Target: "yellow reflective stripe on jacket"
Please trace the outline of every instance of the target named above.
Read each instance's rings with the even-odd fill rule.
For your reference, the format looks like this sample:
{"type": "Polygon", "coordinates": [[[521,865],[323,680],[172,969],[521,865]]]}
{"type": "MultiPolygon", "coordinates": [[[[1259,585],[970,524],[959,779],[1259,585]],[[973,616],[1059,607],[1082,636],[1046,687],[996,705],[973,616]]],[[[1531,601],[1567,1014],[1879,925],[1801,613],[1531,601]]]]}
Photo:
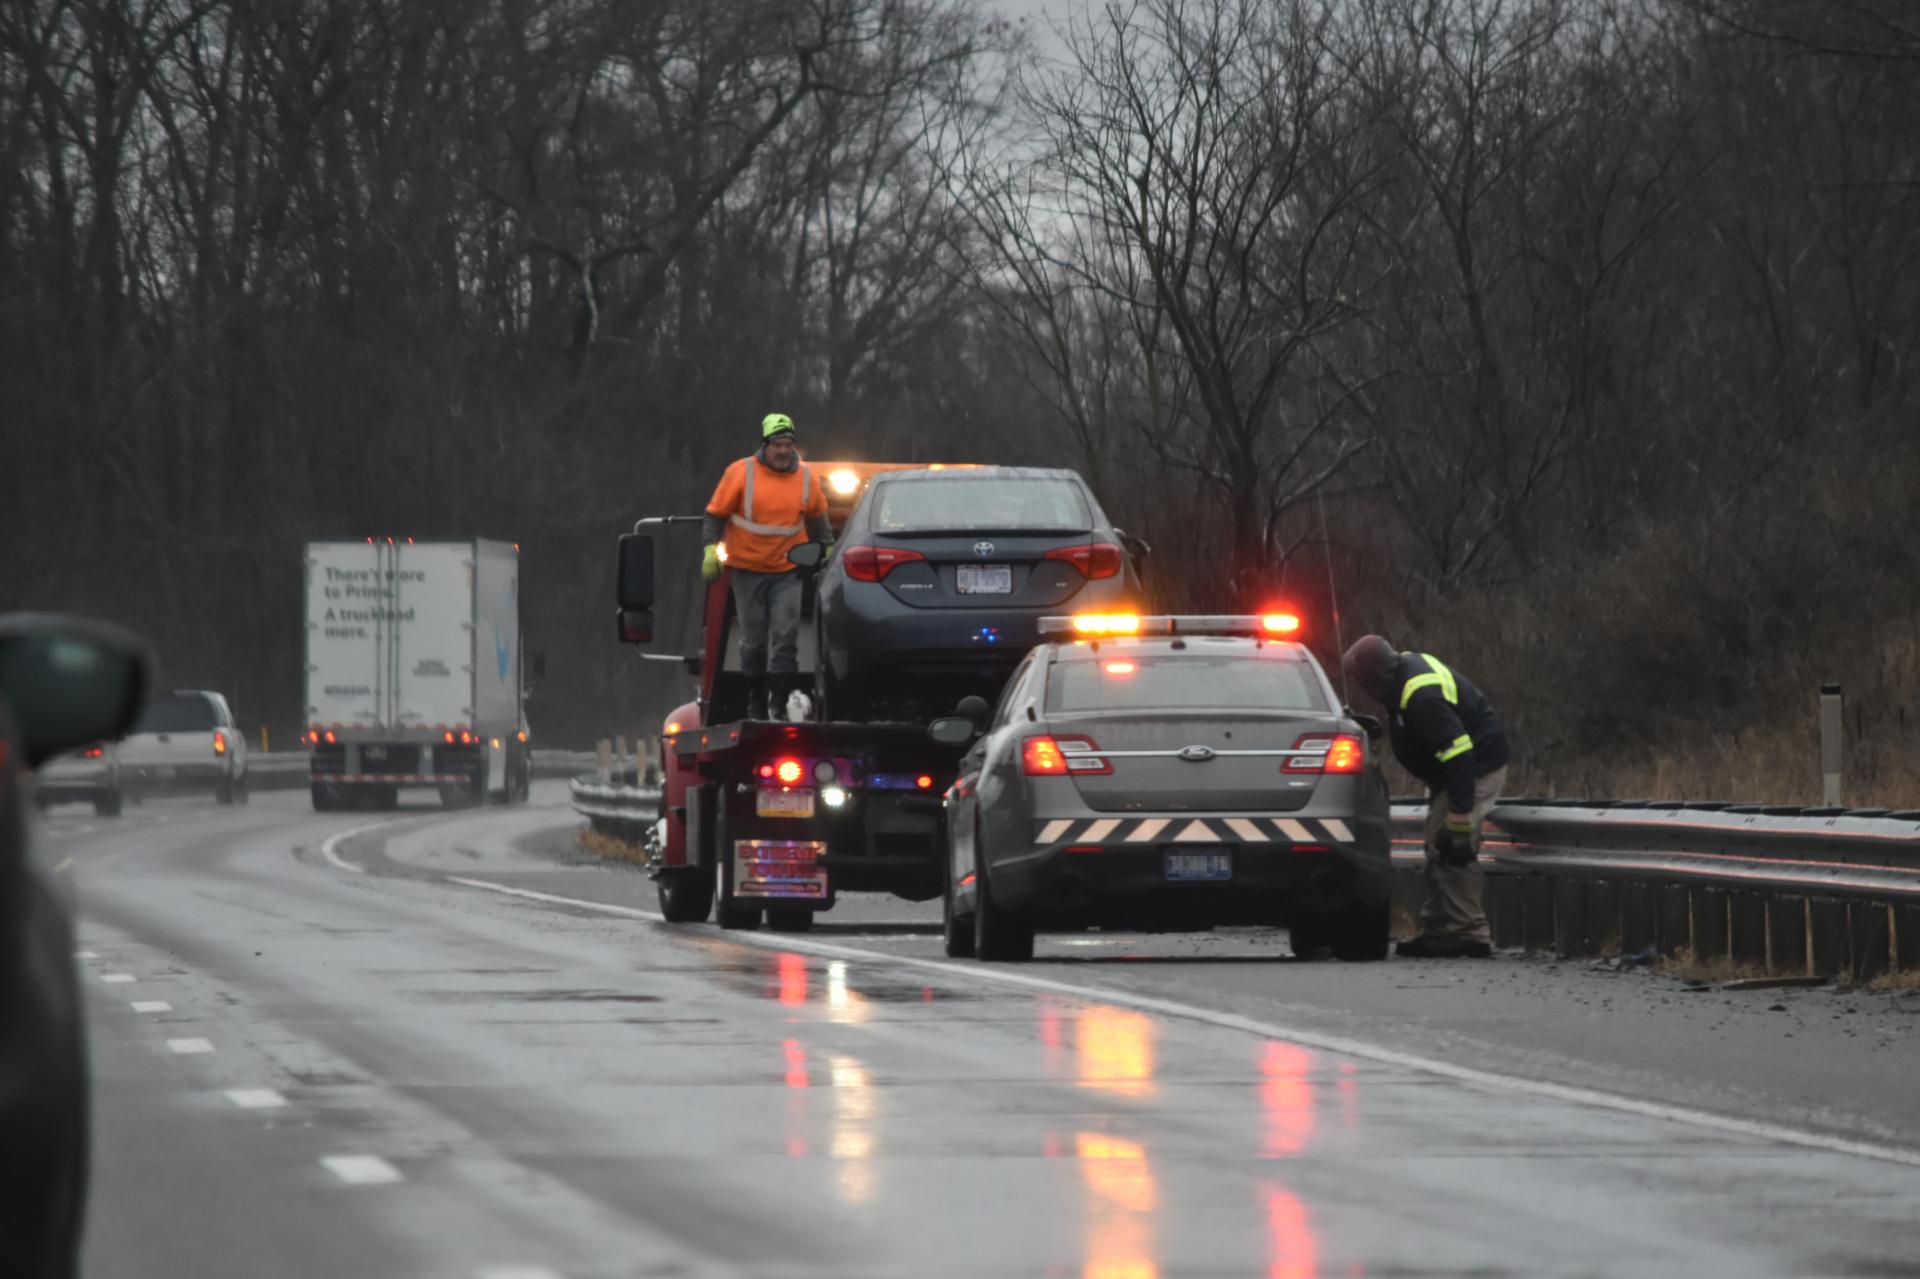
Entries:
{"type": "MultiPolygon", "coordinates": [[[[746,461],[742,513],[731,516],[730,521],[750,533],[772,537],[789,537],[797,535],[803,531],[805,523],[788,526],[765,524],[753,520],[755,477],[757,470],[757,457],[748,457],[746,461]]],[[[803,515],[811,495],[811,469],[804,463],[800,463],[802,482],[801,508],[803,515]]]]}
{"type": "Polygon", "coordinates": [[[1430,672],[1410,678],[1403,688],[1401,709],[1405,709],[1416,692],[1425,687],[1438,686],[1447,702],[1454,705],[1458,704],[1457,684],[1451,672],[1446,666],[1430,655],[1420,654],[1421,659],[1429,664],[1430,672]]]}
{"type": "Polygon", "coordinates": [[[1474,744],[1470,735],[1463,734],[1458,737],[1444,750],[1436,753],[1438,761],[1444,763],[1464,753],[1473,749],[1474,744]]]}

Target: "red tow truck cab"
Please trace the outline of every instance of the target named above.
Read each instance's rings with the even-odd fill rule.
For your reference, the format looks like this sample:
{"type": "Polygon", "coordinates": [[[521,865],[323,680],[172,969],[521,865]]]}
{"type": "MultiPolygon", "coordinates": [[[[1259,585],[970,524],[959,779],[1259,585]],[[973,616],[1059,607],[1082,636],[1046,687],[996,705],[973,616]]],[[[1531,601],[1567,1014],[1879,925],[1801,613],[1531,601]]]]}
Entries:
{"type": "MultiPolygon", "coordinates": [[[[651,870],[667,920],[698,923],[712,913],[722,928],[756,928],[763,915],[772,929],[803,930],[844,891],[885,891],[912,901],[928,900],[941,894],[945,792],[956,776],[961,749],[931,741],[923,724],[757,721],[745,719],[748,689],[743,673],[728,668],[733,610],[729,576],[725,572],[698,597],[702,611],[699,653],[642,655],[648,659],[683,662],[698,680],[698,697],[667,716],[662,732],[664,840],[651,870]]],[[[655,540],[679,533],[670,563],[695,564],[699,515],[644,518],[619,541],[618,633],[623,643],[648,644],[654,639],[655,540]]],[[[909,467],[889,464],[809,463],[827,486],[830,518],[838,531],[870,474],[909,467]]],[[[812,628],[803,620],[802,669],[807,670],[812,628]]]]}

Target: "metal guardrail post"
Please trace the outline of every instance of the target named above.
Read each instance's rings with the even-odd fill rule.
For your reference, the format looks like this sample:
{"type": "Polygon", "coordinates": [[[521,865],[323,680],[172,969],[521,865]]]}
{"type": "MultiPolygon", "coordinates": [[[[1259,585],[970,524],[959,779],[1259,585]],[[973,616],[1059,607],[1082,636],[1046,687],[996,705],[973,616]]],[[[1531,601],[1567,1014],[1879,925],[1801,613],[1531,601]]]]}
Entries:
{"type": "Polygon", "coordinates": [[[601,785],[609,785],[612,779],[611,770],[612,765],[611,752],[611,740],[602,738],[596,741],[597,771],[598,778],[601,785]]]}
{"type": "Polygon", "coordinates": [[[1843,698],[1840,683],[1825,683],[1820,688],[1820,748],[1823,779],[1823,803],[1828,806],[1841,806],[1842,800],[1843,734],[1843,698]]]}

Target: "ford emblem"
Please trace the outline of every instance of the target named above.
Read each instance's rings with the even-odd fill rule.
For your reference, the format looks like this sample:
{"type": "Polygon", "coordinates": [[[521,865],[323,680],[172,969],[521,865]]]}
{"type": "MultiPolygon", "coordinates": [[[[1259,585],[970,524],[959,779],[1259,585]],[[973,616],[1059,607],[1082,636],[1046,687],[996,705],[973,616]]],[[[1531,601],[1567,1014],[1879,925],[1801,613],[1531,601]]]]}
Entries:
{"type": "Polygon", "coordinates": [[[973,550],[977,557],[984,559],[990,558],[995,553],[995,545],[989,541],[981,541],[974,544],[973,550]]]}
{"type": "Polygon", "coordinates": [[[1203,745],[1191,745],[1182,749],[1178,754],[1179,759],[1189,762],[1206,762],[1216,758],[1216,753],[1213,748],[1203,745]]]}

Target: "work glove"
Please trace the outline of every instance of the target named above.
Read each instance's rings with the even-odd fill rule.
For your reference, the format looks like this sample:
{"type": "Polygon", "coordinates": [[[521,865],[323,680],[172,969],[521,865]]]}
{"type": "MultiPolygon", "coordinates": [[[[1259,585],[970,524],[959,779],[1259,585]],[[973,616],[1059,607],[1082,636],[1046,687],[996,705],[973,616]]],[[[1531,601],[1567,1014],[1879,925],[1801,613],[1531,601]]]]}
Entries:
{"type": "Polygon", "coordinates": [[[837,545],[833,543],[826,543],[823,549],[820,567],[825,567],[831,560],[837,545]]]}
{"type": "Polygon", "coordinates": [[[1448,813],[1435,837],[1435,849],[1439,860],[1444,866],[1463,867],[1477,861],[1477,853],[1474,847],[1471,818],[1468,814],[1448,813]]]}
{"type": "Polygon", "coordinates": [[[714,582],[720,577],[723,567],[719,554],[719,544],[707,544],[704,549],[701,567],[701,575],[706,582],[714,582]]]}

